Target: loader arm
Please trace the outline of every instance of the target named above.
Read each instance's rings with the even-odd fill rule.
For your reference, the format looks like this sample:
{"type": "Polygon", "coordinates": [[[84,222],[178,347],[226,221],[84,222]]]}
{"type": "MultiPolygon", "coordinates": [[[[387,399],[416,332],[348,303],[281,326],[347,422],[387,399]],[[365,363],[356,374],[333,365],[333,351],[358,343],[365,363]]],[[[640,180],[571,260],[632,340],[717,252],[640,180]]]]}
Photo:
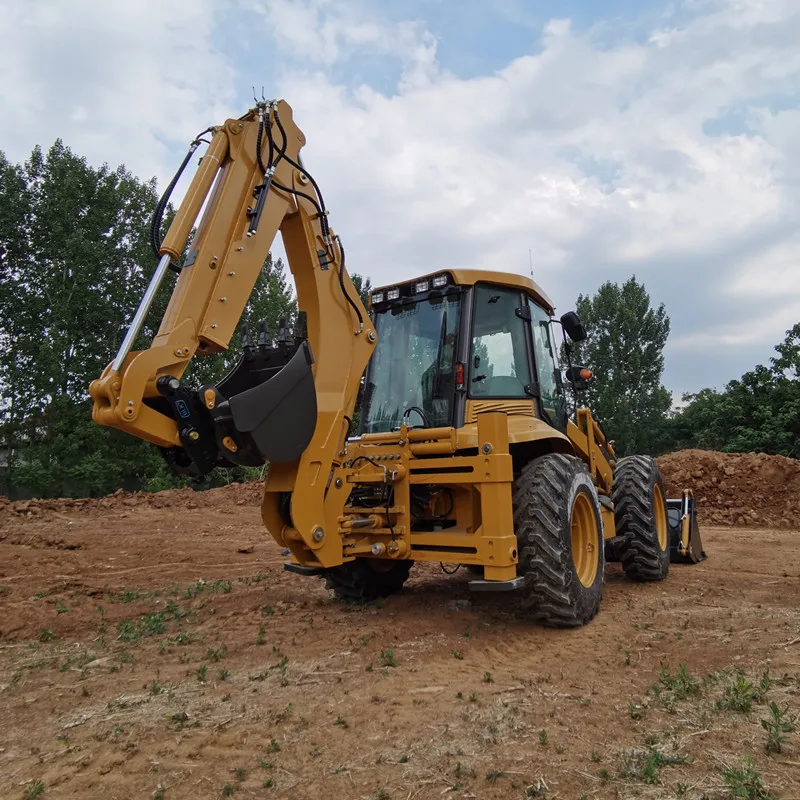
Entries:
{"type": "Polygon", "coordinates": [[[346,269],[342,244],[330,228],[320,188],[302,165],[299,154],[305,140],[286,101],[260,103],[243,116],[211,129],[213,136],[161,246],[159,264],[117,357],[90,386],[94,422],[133,434],[162,448],[175,469],[199,475],[218,465],[259,464],[269,460],[288,492],[300,480],[303,498],[290,509],[297,535],[309,548],[320,549],[312,534],[323,522],[322,503],[331,468],[343,450],[361,378],[378,338],[346,269]],[[245,336],[243,354],[235,370],[217,385],[192,388],[180,381],[192,357],[226,350],[275,238],[280,231],[297,292],[298,322],[293,332],[282,330],[274,343],[264,331],[257,342],[245,336]],[[197,226],[159,329],[148,350],[129,350],[167,268],[178,263],[197,226]]]}

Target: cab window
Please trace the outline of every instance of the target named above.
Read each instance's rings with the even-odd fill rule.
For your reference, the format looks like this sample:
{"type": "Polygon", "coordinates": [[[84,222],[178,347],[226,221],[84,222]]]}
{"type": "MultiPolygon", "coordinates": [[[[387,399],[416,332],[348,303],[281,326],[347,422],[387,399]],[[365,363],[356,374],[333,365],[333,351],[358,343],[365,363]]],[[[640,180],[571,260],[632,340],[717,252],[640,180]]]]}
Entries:
{"type": "Polygon", "coordinates": [[[521,294],[517,291],[486,285],[477,285],[475,292],[472,347],[470,357],[469,394],[473,397],[525,398],[530,396],[525,388],[531,384],[526,346],[525,322],[516,312],[523,302],[521,294]]]}

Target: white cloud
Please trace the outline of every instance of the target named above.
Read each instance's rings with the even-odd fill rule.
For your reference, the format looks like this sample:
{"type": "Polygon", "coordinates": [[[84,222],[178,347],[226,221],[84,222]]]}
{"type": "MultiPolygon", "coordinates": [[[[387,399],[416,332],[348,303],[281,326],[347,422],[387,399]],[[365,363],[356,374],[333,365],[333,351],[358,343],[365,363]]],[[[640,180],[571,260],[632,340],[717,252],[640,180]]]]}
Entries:
{"type": "MultiPolygon", "coordinates": [[[[6,46],[1,65],[3,148],[14,158],[24,158],[33,143],[60,137],[94,161],[125,162],[143,176],[168,174],[166,152],[208,124],[244,111],[233,103],[263,81],[261,54],[269,53],[278,70],[269,77],[290,104],[308,140],[303,159],[322,186],[334,226],[343,237],[350,267],[381,284],[450,265],[528,272],[528,248],[539,280],[563,310],[606,279],[621,280],[634,272],[673,318],[666,380],[677,391],[725,381],[765,359],[800,312],[796,230],[800,229],[800,9],[795,0],[694,0],[668,9],[646,36],[626,38],[610,26],[582,32],[567,20],[550,20],[535,51],[512,59],[500,70],[465,80],[454,74],[438,59],[439,43],[427,24],[374,0],[187,0],[108,3],[8,0],[0,25],[6,46]],[[717,375],[709,352],[720,355],[717,375]]],[[[524,4],[505,2],[507,19],[524,4]]]]}
{"type": "Polygon", "coordinates": [[[214,47],[212,36],[216,18],[225,5],[207,0],[118,0],[108,3],[91,0],[6,0],[0,20],[3,55],[0,61],[2,148],[12,159],[25,159],[35,143],[47,147],[58,137],[94,163],[125,163],[142,177],[170,172],[168,146],[189,140],[212,120],[229,115],[234,95],[235,65],[214,47]]]}

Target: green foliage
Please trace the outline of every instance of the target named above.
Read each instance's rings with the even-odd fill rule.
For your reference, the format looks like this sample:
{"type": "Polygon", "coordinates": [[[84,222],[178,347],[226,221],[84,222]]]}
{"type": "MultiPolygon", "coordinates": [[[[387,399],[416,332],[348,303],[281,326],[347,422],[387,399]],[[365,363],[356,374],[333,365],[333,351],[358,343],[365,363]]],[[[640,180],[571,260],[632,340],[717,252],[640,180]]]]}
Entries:
{"type": "Polygon", "coordinates": [[[665,766],[685,764],[687,760],[686,756],[679,754],[669,754],[654,748],[645,750],[635,749],[623,752],[620,773],[622,777],[640,781],[649,785],[657,785],[661,784],[660,775],[660,769],[665,766]]]}
{"type": "Polygon", "coordinates": [[[664,424],[671,405],[671,394],[661,383],[664,366],[663,350],[670,330],[670,323],[663,304],[654,309],[644,286],[634,276],[621,285],[610,282],[604,283],[593,297],[578,296],[577,312],[587,329],[587,341],[574,346],[573,363],[579,363],[592,369],[594,376],[587,391],[579,396],[578,402],[588,404],[599,419],[609,437],[615,441],[618,456],[652,451],[657,444],[657,433],[664,424]]]}
{"type": "Polygon", "coordinates": [[[743,713],[749,712],[752,707],[753,701],[757,699],[758,695],[758,691],[751,681],[747,679],[743,673],[737,672],[725,686],[723,692],[723,696],[721,700],[717,702],[717,708],[743,713]]]}
{"type": "Polygon", "coordinates": [[[721,450],[727,452],[761,452],[800,458],[800,322],[786,332],[785,340],[775,347],[777,355],[770,359],[770,366],[759,365],[736,380],[730,381],[723,391],[704,389],[695,394],[686,394],[683,399],[688,404],[667,423],[660,449],[671,450],[692,447],[721,450]]]}
{"type": "Polygon", "coordinates": [[[721,773],[731,798],[742,798],[746,800],[772,800],[773,796],[765,786],[755,764],[749,756],[744,756],[740,767],[727,769],[721,773]]]}
{"type": "Polygon", "coordinates": [[[774,701],[769,703],[769,717],[761,720],[761,725],[767,733],[767,739],[765,748],[768,753],[780,753],[787,740],[787,734],[795,731],[795,718],[788,714],[788,706],[782,709],[774,701]]]}
{"type": "MultiPolygon", "coordinates": [[[[114,356],[152,273],[154,261],[149,244],[149,221],[158,198],[155,180],[140,181],[123,166],[94,168],[58,140],[46,153],[38,146],[24,164],[13,165],[0,152],[0,396],[0,443],[9,447],[9,465],[0,478],[0,491],[14,496],[103,495],[119,488],[159,490],[189,483],[171,476],[156,448],[138,439],[92,423],[88,387],[114,356]]],[[[268,256],[242,319],[253,328],[264,319],[274,335],[279,317],[293,318],[297,308],[281,263],[268,256]]],[[[227,352],[195,360],[186,376],[189,381],[217,381],[235,361],[241,337],[236,333],[227,352]]],[[[134,348],[146,348],[157,330],[171,292],[172,281],[168,278],[158,295],[134,348]]],[[[205,477],[202,487],[243,479],[247,471],[238,468],[205,477]]],[[[167,223],[174,212],[168,208],[167,223]]]]}

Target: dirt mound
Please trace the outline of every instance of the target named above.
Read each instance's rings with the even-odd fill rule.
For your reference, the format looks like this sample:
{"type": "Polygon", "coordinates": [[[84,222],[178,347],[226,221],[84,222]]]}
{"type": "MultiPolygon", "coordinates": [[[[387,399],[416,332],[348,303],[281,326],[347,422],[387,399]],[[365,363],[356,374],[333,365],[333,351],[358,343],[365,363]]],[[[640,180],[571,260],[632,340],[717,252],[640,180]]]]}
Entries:
{"type": "Polygon", "coordinates": [[[668,495],[677,496],[683,487],[691,488],[698,503],[700,522],[713,525],[731,525],[757,527],[795,528],[800,512],[800,460],[762,454],[732,454],[699,450],[686,450],[666,455],[658,460],[663,474],[668,495]]]}
{"type": "Polygon", "coordinates": [[[260,501],[263,485],[259,480],[247,483],[237,483],[205,491],[196,491],[190,488],[166,490],[154,493],[117,491],[112,495],[101,498],[78,498],[34,499],[9,502],[7,497],[0,496],[0,520],[7,516],[38,517],[50,514],[70,516],[76,513],[91,515],[103,514],[113,510],[123,511],[136,507],[163,508],[194,508],[240,505],[257,505],[260,501]]]}
{"type": "MultiPolygon", "coordinates": [[[[700,521],[704,524],[783,528],[793,527],[800,516],[800,460],[762,454],[731,454],[698,450],[687,450],[670,454],[659,459],[669,496],[677,496],[683,487],[692,488],[698,502],[700,521]]],[[[263,483],[255,481],[198,492],[189,488],[169,490],[154,493],[118,491],[109,497],[84,499],[36,499],[12,502],[0,496],[0,522],[5,517],[39,517],[50,514],[70,516],[76,514],[98,515],[114,510],[124,511],[137,507],[190,509],[212,507],[259,505],[263,483]]]]}

